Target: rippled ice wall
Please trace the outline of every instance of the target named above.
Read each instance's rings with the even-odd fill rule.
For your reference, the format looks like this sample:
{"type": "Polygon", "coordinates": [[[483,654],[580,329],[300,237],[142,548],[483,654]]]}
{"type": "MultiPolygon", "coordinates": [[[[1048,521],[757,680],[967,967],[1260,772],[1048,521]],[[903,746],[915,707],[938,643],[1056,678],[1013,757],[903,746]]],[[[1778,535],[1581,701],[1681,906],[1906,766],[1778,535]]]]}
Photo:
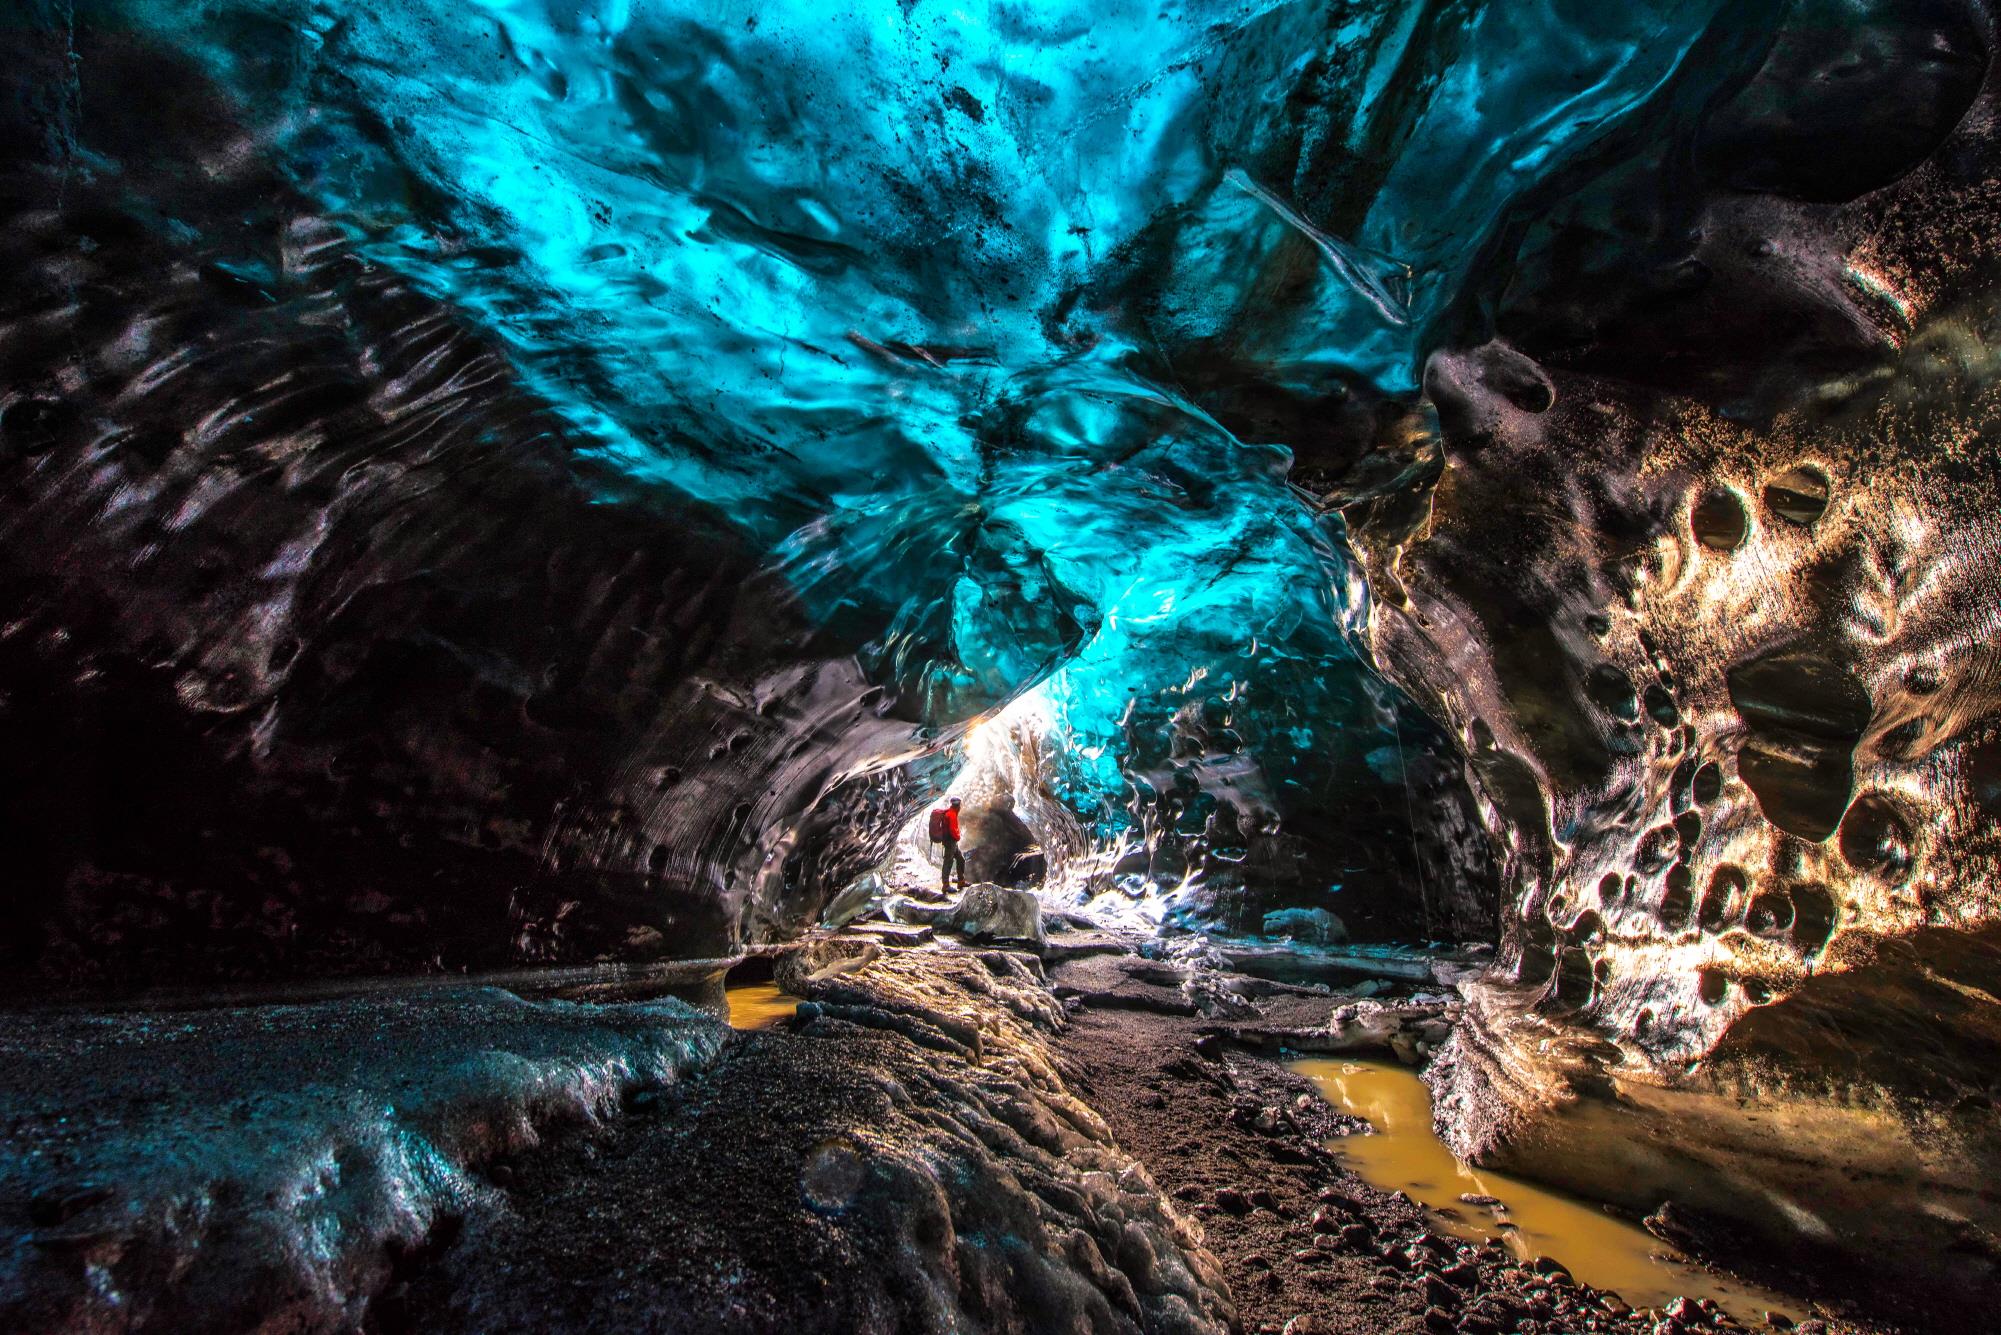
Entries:
{"type": "MultiPolygon", "coordinates": [[[[1419,52],[1410,14],[1262,14],[1239,6],[1018,8],[972,16],[945,6],[851,6],[502,5],[386,7],[163,5],[127,11],[227,86],[293,186],[355,236],[363,253],[443,300],[506,348],[510,362],[625,475],[714,507],[778,556],[818,617],[863,626],[873,666],[936,724],[966,718],[1057,667],[1069,724],[1097,746],[1115,749],[1130,687],[1179,700],[1237,696],[1265,725],[1268,763],[1300,765],[1394,707],[1368,698],[1345,642],[1362,610],[1337,531],[1288,501],[1288,430],[1234,436],[1205,409],[1182,381],[1255,380],[1297,400],[1302,415],[1335,410],[1355,392],[1411,391],[1414,354],[1404,266],[1315,234],[1289,206],[1305,164],[1265,185],[1241,169],[1275,153],[1254,99],[1287,86],[1301,46],[1333,47],[1378,86],[1419,52]]],[[[1394,205],[1361,229],[1370,241],[1419,256],[1394,205]]],[[[1408,188],[1435,223],[1439,166],[1408,188]]],[[[279,279],[248,255],[234,270],[249,283],[279,279]]]]}
{"type": "Polygon", "coordinates": [[[1778,7],[1758,4],[684,5],[35,1],[3,30],[16,50],[8,195],[18,260],[7,306],[9,466],[30,479],[10,527],[14,694],[37,747],[109,756],[53,783],[21,827],[56,902],[19,950],[62,972],[161,932],[224,930],[218,968],[273,967],[314,940],[337,960],[580,958],[725,949],[746,915],[784,927],[866,858],[931,779],[886,768],[1029,687],[1068,731],[1062,793],[1103,832],[1137,827],[1152,878],[1250,860],[1240,875],[1383,920],[1383,930],[1482,930],[1484,866],[1450,744],[1375,677],[1352,646],[1369,610],[1337,517],[1319,515],[1293,488],[1360,505],[1442,468],[1436,423],[1416,392],[1423,356],[1479,312],[1526,208],[1758,59],[1778,7]],[[333,857],[354,869],[330,922],[310,879],[333,857]],[[1397,898],[1444,878],[1444,917],[1415,925],[1397,898]],[[689,907],[658,912],[663,880],[689,907]]]}
{"type": "MultiPolygon", "coordinates": [[[[1514,196],[1670,73],[1717,6],[1536,7],[1486,15],[1476,6],[1094,5],[961,8],[925,5],[420,4],[217,3],[112,6],[150,41],[192,60],[228,94],[246,140],[371,260],[409,279],[506,349],[510,364],[625,475],[715,507],[782,559],[820,617],[864,616],[875,662],[938,723],[968,716],[1074,656],[1060,689],[1080,730],[1107,736],[1134,679],[1157,691],[1195,671],[1309,692],[1331,664],[1338,695],[1355,691],[1341,643],[1362,611],[1339,537],[1285,501],[1289,449],[1316,444],[1355,399],[1411,393],[1424,339],[1514,196]]],[[[1249,707],[1297,719],[1278,749],[1308,752],[1338,736],[1339,699],[1252,699],[1249,707]]],[[[224,267],[254,289],[281,286],[275,255],[248,252],[224,267]]]]}

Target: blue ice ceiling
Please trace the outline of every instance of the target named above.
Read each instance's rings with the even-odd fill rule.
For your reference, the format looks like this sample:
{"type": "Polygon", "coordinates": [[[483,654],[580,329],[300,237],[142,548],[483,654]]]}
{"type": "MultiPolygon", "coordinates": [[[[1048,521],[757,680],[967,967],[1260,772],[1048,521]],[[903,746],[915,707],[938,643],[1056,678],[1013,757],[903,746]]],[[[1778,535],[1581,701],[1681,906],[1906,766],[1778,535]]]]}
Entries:
{"type": "MultiPolygon", "coordinates": [[[[1755,25],[1766,6],[1588,0],[1016,3],[393,0],[133,0],[104,7],[200,65],[236,101],[250,151],[263,152],[374,261],[434,295],[507,351],[515,367],[629,483],[713,507],[769,552],[816,616],[865,630],[871,664],[931,726],[972,717],[1039,681],[1076,741],[1075,796],[1086,805],[1174,751],[1176,711],[1201,711],[1206,744],[1244,753],[1277,804],[1351,772],[1384,774],[1397,706],[1351,647],[1365,604],[1337,519],[1316,517],[1287,486],[1299,432],[1364,394],[1414,411],[1422,358],[1522,200],[1649,107],[1716,21],[1755,25]],[[1276,427],[1232,433],[1219,406],[1251,384],[1287,405],[1276,427]]],[[[269,251],[233,262],[250,284],[282,282],[269,251]]]]}

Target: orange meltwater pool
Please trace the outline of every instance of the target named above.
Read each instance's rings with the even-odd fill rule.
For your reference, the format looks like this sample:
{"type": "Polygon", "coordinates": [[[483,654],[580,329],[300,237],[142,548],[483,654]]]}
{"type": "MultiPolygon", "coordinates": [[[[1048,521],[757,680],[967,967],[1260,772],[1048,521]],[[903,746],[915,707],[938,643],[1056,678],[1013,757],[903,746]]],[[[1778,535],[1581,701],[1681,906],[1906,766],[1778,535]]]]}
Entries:
{"type": "Polygon", "coordinates": [[[781,991],[775,983],[758,983],[727,987],[730,1026],[737,1029],[756,1029],[766,1027],[793,1014],[800,1000],[781,991]]]}
{"type": "Polygon", "coordinates": [[[1389,1062],[1319,1058],[1294,1061],[1290,1068],[1309,1078],[1331,1104],[1370,1123],[1375,1133],[1341,1137],[1329,1143],[1355,1173],[1377,1188],[1402,1191],[1437,1214],[1440,1232],[1475,1241],[1496,1237],[1524,1260],[1544,1255],[1562,1263],[1579,1281],[1615,1293],[1635,1308],[1663,1306],[1677,1296],[1712,1300],[1743,1323],[1761,1325],[1767,1311],[1800,1316],[1800,1305],[1775,1293],[1684,1263],[1656,1237],[1592,1204],[1500,1174],[1471,1167],[1455,1159],[1433,1133],[1429,1091],[1413,1071],[1389,1062]],[[1494,1198],[1496,1205],[1468,1203],[1464,1196],[1494,1198]]]}

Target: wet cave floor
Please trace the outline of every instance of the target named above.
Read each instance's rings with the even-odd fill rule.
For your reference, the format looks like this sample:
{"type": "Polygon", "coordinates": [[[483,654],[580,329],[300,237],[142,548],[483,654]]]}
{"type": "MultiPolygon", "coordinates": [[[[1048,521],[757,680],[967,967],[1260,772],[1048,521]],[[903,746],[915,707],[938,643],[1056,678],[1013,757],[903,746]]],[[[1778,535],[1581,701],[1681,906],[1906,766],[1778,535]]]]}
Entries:
{"type": "Polygon", "coordinates": [[[1450,1162],[1430,1137],[1414,1069],[1449,1030],[1467,958],[1350,950],[1337,966],[1371,976],[1356,986],[1271,978],[1284,953],[1240,952],[1230,968],[1150,957],[1141,939],[1067,925],[1027,943],[868,929],[821,936],[753,958],[727,997],[578,1002],[468,981],[293,1003],[139,1012],[25,1011],[0,1022],[0,1061],[12,1078],[0,1116],[0,1214],[18,1224],[18,1245],[0,1254],[0,1330],[484,1332],[1048,1332],[1551,1335],[1795,1328],[1819,1335],[1894,1335],[1851,1319],[1837,1276],[1787,1275],[1749,1261],[1750,1278],[1786,1295],[1763,1299],[1738,1278],[1660,1264],[1632,1221],[1450,1162]]]}
{"type": "MultiPolygon", "coordinates": [[[[475,1216],[431,1255],[415,1256],[369,1313],[370,1331],[881,1331],[951,1328],[964,1319],[1027,1331],[1126,1329],[1401,1335],[1406,1332],[1682,1332],[1740,1327],[1890,1335],[1793,1294],[1781,1298],[1740,1279],[1648,1261],[1635,1224],[1604,1216],[1602,1238],[1592,1238],[1588,1205],[1543,1197],[1520,1210],[1528,1228],[1570,1209],[1546,1234],[1609,1253],[1642,1288],[1635,1306],[1546,1259],[1501,1244],[1508,1206],[1469,1205],[1408,1134],[1391,1142],[1329,1100],[1330,1077],[1342,1074],[1380,1099],[1410,1100],[1415,1077],[1389,1059],[1305,1058],[1228,1043],[1158,971],[1131,955],[1091,954],[1045,967],[1027,953],[952,947],[878,951],[822,986],[760,982],[730,990],[733,1039],[709,1068],[632,1098],[624,1115],[487,1168],[507,1207],[475,1216]],[[1145,1220],[1079,1241],[1106,1218],[1081,1204],[1074,1222],[1048,1207],[1070,1189],[1045,1182],[1077,1164],[1075,1146],[1038,1142],[1048,1089],[1022,1098],[1020,1059],[1003,1032],[962,1050],[982,1004],[1010,1012],[1047,1040],[1048,1075],[1088,1110],[1055,1113],[1089,1123],[1143,1170],[1142,1185],[1190,1224],[1230,1307],[1210,1311],[1140,1293],[1125,1312],[1093,1312],[1107,1269],[1133,1277],[1151,1272],[1145,1220]],[[1049,1273],[1023,1275],[1017,1249],[1035,1250],[1039,1224],[1049,1273]],[[1685,1275],[1691,1302],[1644,1290],[1685,1275]],[[1343,1151],[1357,1135],[1390,1152],[1370,1157],[1343,1151]],[[963,1004],[995,977],[1012,988],[963,1004]],[[1409,1193],[1389,1186],[1399,1170],[1416,1178],[1409,1193]]],[[[1278,1020],[1298,1020],[1330,1006],[1308,989],[1277,987],[1265,999],[1278,1020]]],[[[1474,1184],[1526,1195],[1533,1189],[1480,1177],[1474,1184]]]]}
{"type": "MultiPolygon", "coordinates": [[[[1079,1091],[1105,1114],[1120,1142],[1145,1162],[1172,1197],[1202,1221],[1207,1245],[1220,1260],[1246,1332],[1364,1332],[1669,1331],[1729,1328],[1718,1315],[1751,1329],[1785,1329],[1815,1305],[1728,1277],[1636,1258],[1635,1224],[1600,1213],[1604,1238],[1579,1227],[1550,1256],[1525,1256],[1427,1205],[1415,1182],[1407,1190],[1389,1186],[1390,1176],[1355,1171],[1350,1142],[1386,1140],[1350,1117],[1324,1135],[1321,1120],[1332,1112],[1315,1081],[1296,1070],[1394,1065],[1324,1058],[1288,1063],[1243,1051],[1196,1052],[1201,1021],[1114,1011],[1080,1013],[1063,1043],[1080,1064],[1079,1091]],[[1616,1254],[1630,1277],[1652,1268],[1654,1289],[1599,1287],[1572,1277],[1566,1260],[1588,1274],[1585,1251],[1616,1254]],[[1734,1298],[1712,1308],[1700,1296],[1720,1292],[1734,1298]],[[1678,1269],[1691,1280],[1676,1293],[1671,1276],[1678,1269]],[[1683,1317],[1662,1327],[1669,1305],[1683,1317]],[[1782,1318],[1768,1327],[1768,1310],[1782,1318]]],[[[1833,1318],[1821,1327],[1831,1332],[1882,1331],[1882,1327],[1833,1318]]],[[[1427,1129],[1421,1138],[1449,1160],[1427,1129]]],[[[1460,1202],[1453,1215],[1480,1212],[1460,1202]]]]}

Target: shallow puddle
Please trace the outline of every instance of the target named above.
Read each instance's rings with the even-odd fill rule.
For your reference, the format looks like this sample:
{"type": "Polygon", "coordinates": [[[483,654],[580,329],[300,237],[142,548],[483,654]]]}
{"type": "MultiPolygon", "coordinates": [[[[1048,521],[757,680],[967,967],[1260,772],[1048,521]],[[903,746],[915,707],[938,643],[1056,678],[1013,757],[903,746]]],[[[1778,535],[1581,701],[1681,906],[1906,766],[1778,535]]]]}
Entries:
{"type": "Polygon", "coordinates": [[[1634,1307],[1660,1307],[1677,1296],[1712,1299],[1739,1320],[1757,1326],[1769,1310],[1797,1316],[1796,1305],[1774,1293],[1679,1262],[1658,1238],[1596,1206],[1498,1173],[1472,1168],[1454,1159],[1433,1133],[1429,1091],[1413,1071],[1389,1062],[1318,1058],[1294,1061],[1291,1069],[1309,1078],[1332,1105],[1367,1120],[1376,1132],[1339,1138],[1330,1143],[1352,1170],[1379,1189],[1403,1191],[1439,1216],[1440,1231],[1474,1241],[1497,1237],[1523,1260],[1545,1255],[1562,1263],[1580,1282],[1614,1292],[1634,1307]],[[1499,1205],[1468,1203],[1461,1196],[1494,1198],[1499,1205]]]}
{"type": "Polygon", "coordinates": [[[766,1027],[793,1014],[800,1000],[781,991],[775,983],[758,983],[727,987],[726,992],[731,1027],[738,1029],[756,1029],[766,1027]]]}

